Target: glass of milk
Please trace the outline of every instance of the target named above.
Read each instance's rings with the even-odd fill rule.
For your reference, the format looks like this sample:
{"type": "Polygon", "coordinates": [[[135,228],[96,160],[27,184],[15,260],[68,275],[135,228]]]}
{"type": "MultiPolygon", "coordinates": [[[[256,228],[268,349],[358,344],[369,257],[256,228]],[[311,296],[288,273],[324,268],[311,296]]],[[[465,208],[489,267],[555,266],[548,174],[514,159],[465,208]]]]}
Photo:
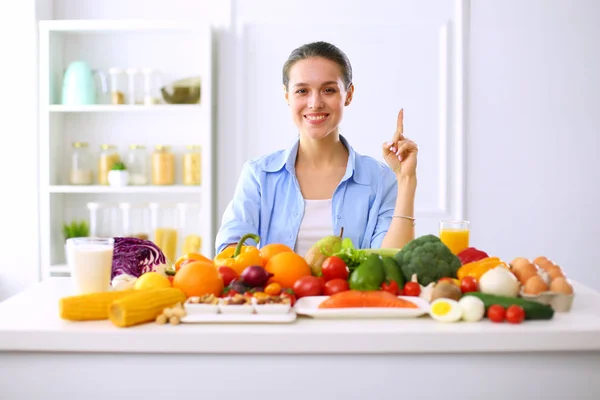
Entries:
{"type": "Polygon", "coordinates": [[[66,253],[67,263],[71,273],[71,277],[75,290],[77,294],[83,294],[109,291],[111,277],[114,242],[114,238],[72,238],[67,240],[66,245],[66,253]]]}

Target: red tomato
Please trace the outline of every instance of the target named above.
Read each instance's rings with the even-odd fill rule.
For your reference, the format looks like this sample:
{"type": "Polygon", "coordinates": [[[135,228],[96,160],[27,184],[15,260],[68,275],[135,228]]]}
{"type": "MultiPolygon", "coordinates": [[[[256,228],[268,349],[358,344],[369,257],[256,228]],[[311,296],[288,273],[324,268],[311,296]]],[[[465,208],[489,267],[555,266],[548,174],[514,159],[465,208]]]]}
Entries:
{"type": "Polygon", "coordinates": [[[233,280],[239,277],[236,271],[229,267],[225,266],[220,266],[222,267],[218,267],[218,270],[219,274],[223,280],[223,282],[224,286],[228,286],[231,282],[233,280]]]}
{"type": "Polygon", "coordinates": [[[413,296],[417,297],[419,296],[421,292],[421,288],[418,282],[407,282],[404,287],[403,292],[405,296],[413,296]]]}
{"type": "Polygon", "coordinates": [[[524,309],[520,306],[516,305],[510,305],[506,310],[506,319],[509,323],[518,324],[522,322],[525,318],[525,313],[524,309]]]}
{"type": "Polygon", "coordinates": [[[347,266],[344,261],[340,258],[336,256],[331,256],[326,258],[322,265],[322,275],[325,281],[336,279],[340,279],[347,280],[349,275],[349,270],[347,266]]]}
{"type": "Polygon", "coordinates": [[[324,290],[323,294],[327,296],[329,296],[339,292],[348,291],[349,289],[349,285],[347,281],[343,279],[334,279],[327,281],[324,285],[324,290]]]}
{"type": "Polygon", "coordinates": [[[471,276],[467,276],[462,278],[460,282],[460,286],[462,293],[473,292],[477,292],[478,290],[478,283],[476,279],[471,276]]]}
{"type": "Polygon", "coordinates": [[[386,291],[392,294],[397,295],[399,294],[399,290],[398,285],[396,281],[392,280],[392,281],[388,283],[384,281],[380,286],[381,290],[386,291]]]}
{"type": "Polygon", "coordinates": [[[504,308],[502,306],[498,305],[493,305],[488,308],[487,314],[488,318],[493,322],[499,323],[504,321],[506,312],[504,308]]]}
{"type": "Polygon", "coordinates": [[[297,280],[294,284],[292,289],[298,298],[309,296],[319,296],[323,294],[324,286],[324,280],[313,276],[303,276],[297,280]]]}
{"type": "Polygon", "coordinates": [[[282,291],[280,295],[282,298],[285,297],[290,298],[291,302],[291,306],[295,306],[294,305],[296,301],[296,296],[292,290],[288,288],[283,290],[282,291]]]}

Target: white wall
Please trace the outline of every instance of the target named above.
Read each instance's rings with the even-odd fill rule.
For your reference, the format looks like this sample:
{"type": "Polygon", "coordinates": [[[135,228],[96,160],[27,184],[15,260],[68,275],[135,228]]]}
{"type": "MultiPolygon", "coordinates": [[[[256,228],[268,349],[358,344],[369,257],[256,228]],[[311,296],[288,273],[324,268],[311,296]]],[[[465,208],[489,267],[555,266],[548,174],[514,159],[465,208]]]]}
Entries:
{"type": "Polygon", "coordinates": [[[0,2],[0,15],[4,16],[0,29],[0,45],[5,59],[0,65],[0,77],[2,77],[2,94],[0,98],[0,131],[2,135],[2,155],[0,159],[0,226],[0,300],[23,289],[29,284],[38,279],[38,211],[37,118],[37,61],[35,0],[25,0],[16,2],[0,2]]]}
{"type": "Polygon", "coordinates": [[[563,266],[572,277],[600,289],[596,248],[600,235],[600,167],[597,160],[600,144],[600,49],[598,42],[600,36],[600,3],[596,0],[561,1],[533,0],[527,1],[510,0],[501,2],[474,1],[471,10],[471,41],[468,125],[468,216],[473,222],[474,242],[504,257],[547,255],[563,266]]]}
{"type": "MultiPolygon", "coordinates": [[[[600,199],[600,168],[594,164],[594,155],[599,149],[600,117],[598,113],[600,84],[600,52],[595,38],[600,37],[600,25],[594,23],[600,16],[600,3],[594,0],[560,1],[525,1],[509,0],[502,2],[472,1],[471,16],[467,118],[467,216],[473,223],[473,244],[507,259],[520,255],[531,257],[546,254],[565,266],[571,276],[600,290],[600,279],[596,273],[594,239],[600,238],[600,216],[597,205],[600,199]]],[[[4,226],[0,238],[3,252],[0,258],[0,300],[34,282],[37,278],[37,224],[36,66],[35,1],[10,2],[10,22],[0,26],[0,42],[12,61],[0,64],[0,74],[10,96],[0,97],[0,121],[6,144],[12,151],[0,158],[0,181],[5,185],[0,196],[0,220],[4,226]]],[[[111,1],[38,0],[38,10],[57,18],[210,18],[220,25],[218,104],[219,182],[219,213],[223,210],[233,192],[238,172],[228,158],[231,143],[235,143],[235,125],[230,117],[235,111],[229,98],[230,74],[234,74],[235,35],[229,29],[229,17],[269,10],[268,14],[260,14],[267,20],[284,16],[288,19],[323,2],[289,1],[286,9],[280,1],[259,0],[239,2],[213,1],[111,1]]],[[[382,1],[363,3],[363,7],[342,7],[344,3],[335,1],[325,14],[332,18],[390,19],[398,9],[382,1]]],[[[8,15],[8,5],[2,5],[0,13],[8,15]]]]}

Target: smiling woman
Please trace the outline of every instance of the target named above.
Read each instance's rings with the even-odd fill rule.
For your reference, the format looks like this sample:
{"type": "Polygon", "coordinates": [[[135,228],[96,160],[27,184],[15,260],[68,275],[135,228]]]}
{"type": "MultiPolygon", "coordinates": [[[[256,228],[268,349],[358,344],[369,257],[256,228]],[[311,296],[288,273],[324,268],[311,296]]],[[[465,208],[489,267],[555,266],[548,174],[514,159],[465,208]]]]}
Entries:
{"type": "Polygon", "coordinates": [[[350,106],[354,95],[351,64],[344,52],[332,44],[324,42],[313,42],[295,49],[283,66],[283,90],[292,118],[300,134],[292,146],[248,161],[244,165],[235,193],[224,214],[216,240],[216,250],[219,254],[225,247],[237,243],[242,236],[251,233],[261,236],[261,245],[272,243],[285,244],[303,256],[321,238],[342,232],[359,248],[399,248],[414,238],[414,201],[416,185],[417,145],[403,135],[403,110],[399,112],[396,130],[391,136],[391,140],[381,145],[385,164],[356,152],[338,131],[346,107],[350,106]]]}

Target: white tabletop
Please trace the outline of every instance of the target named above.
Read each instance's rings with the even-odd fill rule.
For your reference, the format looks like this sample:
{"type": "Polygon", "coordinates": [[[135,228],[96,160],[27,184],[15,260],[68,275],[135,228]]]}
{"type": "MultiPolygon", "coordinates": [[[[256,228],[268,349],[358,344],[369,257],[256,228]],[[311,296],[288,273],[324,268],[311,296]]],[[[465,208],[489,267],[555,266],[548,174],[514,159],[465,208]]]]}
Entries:
{"type": "Polygon", "coordinates": [[[396,320],[327,320],[299,317],[297,321],[287,324],[202,324],[160,325],[151,323],[128,328],[117,328],[108,321],[72,322],[61,320],[58,315],[58,299],[69,294],[69,278],[51,278],[37,284],[0,304],[0,351],[115,352],[157,353],[205,353],[240,354],[323,353],[362,354],[475,352],[479,353],[517,351],[600,351],[600,294],[578,283],[574,284],[576,294],[572,310],[567,313],[556,313],[551,321],[526,321],[519,325],[492,323],[488,320],[474,323],[441,323],[426,317],[396,320]]]}

